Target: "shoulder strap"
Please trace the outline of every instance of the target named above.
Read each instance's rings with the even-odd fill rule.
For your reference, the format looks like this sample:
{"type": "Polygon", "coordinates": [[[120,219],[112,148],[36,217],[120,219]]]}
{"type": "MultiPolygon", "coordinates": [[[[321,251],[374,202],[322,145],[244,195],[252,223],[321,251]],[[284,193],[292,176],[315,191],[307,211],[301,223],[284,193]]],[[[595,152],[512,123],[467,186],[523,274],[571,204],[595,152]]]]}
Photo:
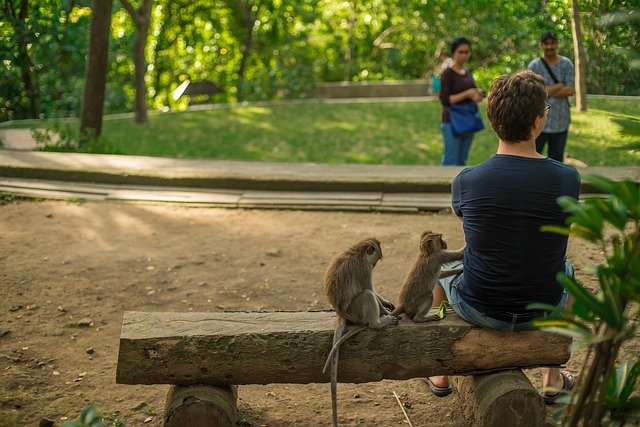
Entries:
{"type": "Polygon", "coordinates": [[[540,61],[542,62],[549,74],[554,83],[558,83],[559,82],[555,75],[551,69],[549,65],[544,59],[545,58],[539,57],[540,61]]]}
{"type": "MultiPolygon", "coordinates": [[[[553,81],[557,84],[559,82],[557,78],[551,69],[548,63],[541,57],[540,58],[540,59],[544,65],[553,81]]],[[[571,105],[569,100],[568,97],[565,97],[567,104],[570,108],[571,105]]]]}

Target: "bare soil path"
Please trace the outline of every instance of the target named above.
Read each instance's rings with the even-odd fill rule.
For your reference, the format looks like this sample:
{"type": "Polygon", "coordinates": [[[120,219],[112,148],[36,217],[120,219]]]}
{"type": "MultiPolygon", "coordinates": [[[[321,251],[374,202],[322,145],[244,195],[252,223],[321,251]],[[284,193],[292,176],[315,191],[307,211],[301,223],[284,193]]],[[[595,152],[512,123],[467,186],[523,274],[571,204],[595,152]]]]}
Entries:
{"type": "MultiPolygon", "coordinates": [[[[0,205],[0,419],[0,426],[37,425],[43,417],[60,423],[66,419],[74,419],[85,404],[94,403],[105,416],[124,419],[126,426],[161,426],[167,386],[131,386],[115,384],[115,367],[123,312],[128,310],[163,311],[283,310],[330,309],[322,290],[322,275],[331,258],[358,239],[376,235],[383,243],[384,258],[373,273],[379,292],[394,301],[416,251],[419,234],[426,229],[442,232],[452,249],[463,245],[460,221],[451,214],[400,214],[189,208],[176,205],[131,204],[107,202],[71,203],[47,201],[43,202],[13,202],[0,205]]],[[[462,426],[471,424],[470,415],[462,412],[457,394],[441,399],[434,397],[419,380],[339,385],[339,415],[342,425],[404,426],[404,417],[392,393],[397,391],[415,426],[462,426]]],[[[240,386],[239,405],[243,424],[266,426],[331,425],[329,384],[291,385],[240,386]]],[[[569,255],[576,265],[578,278],[592,285],[596,283],[587,268],[601,259],[598,250],[580,241],[571,241],[569,255]]],[[[571,360],[568,367],[577,373],[585,355],[579,351],[571,360]]],[[[634,340],[625,351],[629,359],[639,351],[639,339],[634,340]]],[[[527,372],[537,386],[540,382],[537,370],[527,372]]]]}

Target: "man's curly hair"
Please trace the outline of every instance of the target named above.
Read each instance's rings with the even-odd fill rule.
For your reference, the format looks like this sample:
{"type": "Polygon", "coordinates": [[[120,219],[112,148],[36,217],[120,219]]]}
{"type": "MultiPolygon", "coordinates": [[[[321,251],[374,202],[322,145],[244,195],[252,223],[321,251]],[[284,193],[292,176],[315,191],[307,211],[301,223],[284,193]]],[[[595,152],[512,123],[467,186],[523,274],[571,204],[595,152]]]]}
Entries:
{"type": "Polygon", "coordinates": [[[544,79],[539,75],[531,71],[526,70],[517,72],[511,75],[504,75],[499,77],[493,82],[487,100],[487,114],[492,127],[501,139],[507,143],[514,143],[531,139],[531,129],[536,118],[545,114],[545,110],[547,95],[544,79]]]}

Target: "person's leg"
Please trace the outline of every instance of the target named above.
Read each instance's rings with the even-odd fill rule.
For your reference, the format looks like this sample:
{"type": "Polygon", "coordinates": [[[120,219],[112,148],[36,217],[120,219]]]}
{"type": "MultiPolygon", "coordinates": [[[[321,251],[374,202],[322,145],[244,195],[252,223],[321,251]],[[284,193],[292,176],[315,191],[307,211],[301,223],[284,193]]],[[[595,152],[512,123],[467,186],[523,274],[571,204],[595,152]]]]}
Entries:
{"type": "MultiPolygon", "coordinates": [[[[564,381],[560,368],[541,368],[542,378],[543,394],[549,395],[553,395],[563,388],[565,379],[564,381]]],[[[557,306],[569,309],[571,309],[573,302],[573,298],[568,293],[566,289],[564,290],[563,296],[557,306]]],[[[574,268],[569,260],[565,260],[565,273],[571,277],[574,277],[574,268]]]]}
{"type": "Polygon", "coordinates": [[[460,140],[453,133],[450,123],[441,123],[441,129],[443,137],[444,143],[443,156],[441,162],[441,166],[453,165],[457,165],[458,160],[460,140]]]}
{"type": "Polygon", "coordinates": [[[564,154],[568,132],[563,132],[559,133],[549,134],[548,143],[548,157],[554,159],[558,161],[563,162],[564,158],[564,154]]]}
{"type": "MultiPolygon", "coordinates": [[[[432,307],[439,307],[442,301],[446,300],[450,301],[449,295],[453,283],[458,283],[463,274],[453,275],[439,280],[436,285],[433,291],[434,296],[433,300],[432,307]],[[444,292],[446,287],[448,292],[444,292]]],[[[450,388],[450,382],[448,376],[441,375],[439,376],[434,376],[428,377],[428,381],[435,386],[444,389],[450,388]]],[[[461,267],[463,263],[460,261],[456,261],[452,263],[443,264],[443,270],[448,270],[461,267]]]]}
{"type": "Polygon", "coordinates": [[[473,134],[470,134],[460,138],[459,156],[458,161],[458,165],[465,166],[469,155],[469,154],[473,139],[473,134]]]}
{"type": "Polygon", "coordinates": [[[536,139],[535,144],[536,142],[536,150],[539,154],[543,154],[545,143],[546,143],[548,138],[548,134],[544,133],[541,133],[536,139]]]}
{"type": "MultiPolygon", "coordinates": [[[[462,319],[468,322],[485,328],[509,331],[513,330],[513,326],[508,322],[499,321],[486,316],[477,310],[467,304],[460,298],[457,288],[465,273],[462,273],[441,279],[439,279],[438,283],[434,289],[434,296],[433,307],[438,307],[443,300],[447,300],[457,315],[462,319]]],[[[445,396],[451,392],[449,379],[447,375],[430,376],[427,383],[434,393],[439,396],[445,396]],[[432,385],[436,387],[436,391],[433,391],[432,385]]],[[[463,265],[462,261],[456,261],[443,265],[442,270],[451,270],[459,268],[463,265]]]]}

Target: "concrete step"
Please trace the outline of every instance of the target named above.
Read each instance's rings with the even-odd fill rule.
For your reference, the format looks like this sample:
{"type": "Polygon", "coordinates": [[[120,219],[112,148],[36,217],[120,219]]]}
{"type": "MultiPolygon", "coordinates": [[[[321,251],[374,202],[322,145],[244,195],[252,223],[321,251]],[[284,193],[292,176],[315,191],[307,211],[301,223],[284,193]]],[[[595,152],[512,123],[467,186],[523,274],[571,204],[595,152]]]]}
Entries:
{"type": "Polygon", "coordinates": [[[400,212],[437,211],[450,208],[450,195],[446,193],[405,193],[359,192],[263,191],[249,190],[209,189],[197,188],[110,184],[16,178],[0,178],[0,191],[25,197],[65,200],[108,200],[124,202],[168,202],[196,206],[226,207],[231,208],[345,210],[400,212]]]}

